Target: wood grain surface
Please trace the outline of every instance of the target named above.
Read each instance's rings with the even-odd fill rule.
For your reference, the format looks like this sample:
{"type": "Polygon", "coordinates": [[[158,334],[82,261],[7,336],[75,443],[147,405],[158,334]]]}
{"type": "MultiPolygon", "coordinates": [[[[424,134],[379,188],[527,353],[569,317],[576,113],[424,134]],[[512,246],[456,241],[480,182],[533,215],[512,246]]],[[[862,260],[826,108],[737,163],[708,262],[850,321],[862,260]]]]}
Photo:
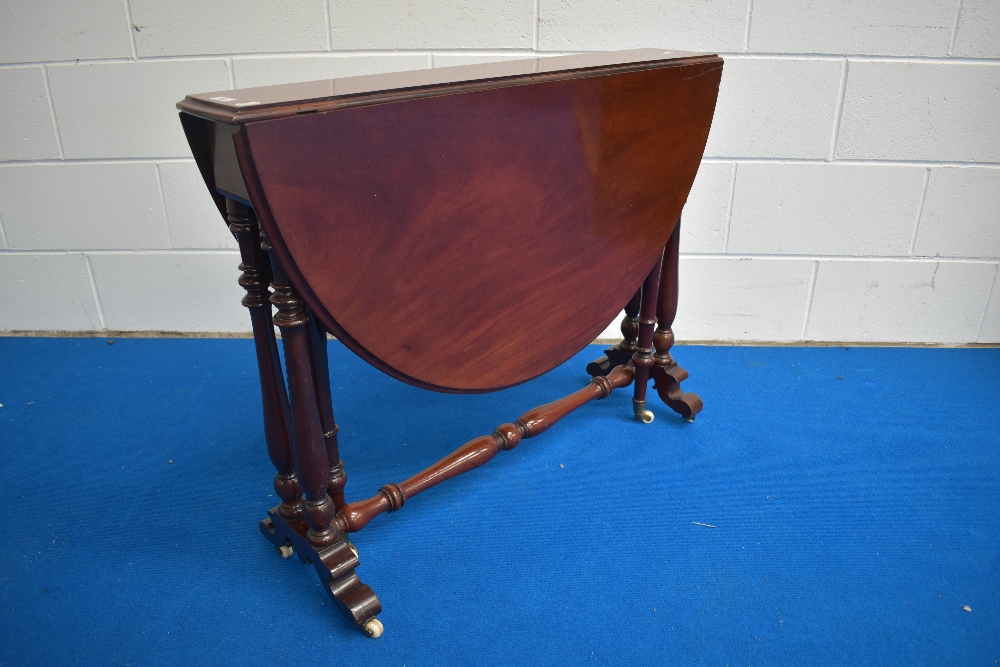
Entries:
{"type": "Polygon", "coordinates": [[[627,303],[662,252],[688,194],[707,140],[722,70],[721,58],[701,58],[640,70],[465,92],[247,123],[234,135],[237,155],[251,201],[275,251],[305,300],[322,324],[364,358],[394,376],[426,388],[459,392],[490,391],[518,384],[555,367],[592,341],[627,303]]]}

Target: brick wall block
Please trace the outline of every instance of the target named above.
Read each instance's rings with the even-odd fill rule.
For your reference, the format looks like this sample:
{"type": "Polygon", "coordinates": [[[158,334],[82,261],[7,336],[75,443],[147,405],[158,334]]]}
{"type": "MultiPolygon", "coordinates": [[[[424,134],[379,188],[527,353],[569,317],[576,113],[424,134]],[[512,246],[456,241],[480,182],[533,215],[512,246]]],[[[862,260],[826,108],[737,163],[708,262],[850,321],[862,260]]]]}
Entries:
{"type": "Polygon", "coordinates": [[[896,55],[946,56],[950,41],[955,13],[955,3],[944,0],[885,0],[877,2],[856,1],[838,2],[803,2],[799,0],[754,0],[749,47],[755,52],[896,55]]]}
{"type": "Polygon", "coordinates": [[[674,330],[680,340],[790,341],[800,339],[805,314],[813,263],[805,260],[729,259],[682,257],[679,270],[680,274],[679,308],[674,330]]]}
{"type": "Polygon", "coordinates": [[[914,253],[921,256],[1000,257],[1000,169],[994,168],[931,168],[914,253]]]}
{"type": "Polygon", "coordinates": [[[987,263],[936,261],[825,261],[820,263],[806,335],[806,339],[823,341],[963,343],[975,340],[995,271],[995,265],[987,263]]]}
{"type": "MultiPolygon", "coordinates": [[[[994,278],[994,282],[977,340],[980,343],[1000,343],[1000,284],[1000,280],[995,273],[994,278]]],[[[1000,265],[996,268],[1000,269],[1000,265]]]]}
{"type": "Polygon", "coordinates": [[[239,248],[219,212],[194,162],[167,162],[158,164],[172,247],[180,249],[200,249],[239,248]]]}
{"type": "Polygon", "coordinates": [[[881,62],[863,62],[851,61],[836,155],[840,158],[1000,162],[1000,133],[995,130],[1000,105],[1000,65],[881,62]]]}
{"type": "Polygon", "coordinates": [[[142,57],[156,56],[323,50],[327,48],[328,30],[324,0],[229,0],[225,2],[206,2],[202,0],[130,0],[138,55],[142,57]]]}
{"type": "Polygon", "coordinates": [[[3,17],[0,21],[0,63],[12,63],[126,57],[131,55],[125,6],[120,0],[94,0],[86,2],[56,2],[40,0],[7,0],[3,8],[3,17]]]}
{"type": "Polygon", "coordinates": [[[916,167],[820,164],[743,163],[738,166],[729,239],[728,252],[739,253],[884,255],[908,255],[923,187],[924,169],[916,167]]]}
{"type": "Polygon", "coordinates": [[[3,102],[3,121],[0,125],[0,161],[58,158],[58,148],[41,67],[25,68],[0,69],[0,98],[3,102]]]}
{"type": "Polygon", "coordinates": [[[238,252],[198,253],[171,252],[166,253],[116,254],[93,254],[91,260],[107,326],[111,330],[140,331],[148,330],[184,332],[204,331],[227,332],[250,331],[249,316],[240,301],[245,292],[238,284],[239,273],[236,269],[240,261],[238,252]]]}
{"type": "Polygon", "coordinates": [[[733,165],[728,163],[702,163],[700,167],[682,214],[681,247],[684,252],[695,253],[723,253],[726,220],[731,190],[733,165]]]}
{"type": "Polygon", "coordinates": [[[707,156],[828,158],[841,79],[842,62],[822,60],[751,59],[731,58],[725,62],[717,107],[706,151],[707,156]]]}
{"type": "Polygon", "coordinates": [[[1000,58],[1000,0],[963,0],[961,14],[952,55],[957,56],[985,58],[1000,58]]]}
{"type": "Polygon", "coordinates": [[[0,320],[0,331],[52,330],[57,331],[83,331],[100,329],[100,318],[89,276],[85,257],[81,254],[58,254],[28,255],[0,253],[0,320]]]}
{"type": "Polygon", "coordinates": [[[50,66],[49,73],[56,115],[66,158],[141,157],[190,157],[190,152],[183,134],[174,105],[187,94],[230,89],[228,69],[225,59],[194,61],[151,61],[124,63],[50,66]]]}
{"type": "Polygon", "coordinates": [[[0,167],[0,207],[9,247],[13,249],[137,249],[169,247],[165,216],[154,164],[118,163],[100,164],[34,165],[0,167]]]}
{"type": "Polygon", "coordinates": [[[713,52],[739,52],[743,46],[747,4],[744,0],[662,0],[658,2],[641,2],[633,0],[542,0],[539,4],[538,42],[540,50],[614,50],[644,47],[713,52]]]}
{"type": "Polygon", "coordinates": [[[383,49],[466,48],[532,48],[534,15],[533,0],[388,0],[376,3],[362,0],[329,0],[333,49],[383,49]]]}

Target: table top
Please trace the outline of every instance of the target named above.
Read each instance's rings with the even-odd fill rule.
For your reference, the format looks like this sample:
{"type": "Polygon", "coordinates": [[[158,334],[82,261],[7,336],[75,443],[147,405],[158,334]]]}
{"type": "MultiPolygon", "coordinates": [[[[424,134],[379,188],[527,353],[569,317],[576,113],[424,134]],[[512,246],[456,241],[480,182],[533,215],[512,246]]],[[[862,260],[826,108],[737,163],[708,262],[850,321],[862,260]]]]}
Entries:
{"type": "Polygon", "coordinates": [[[634,49],[622,51],[589,53],[565,56],[553,56],[459,66],[386,73],[193,94],[189,95],[176,106],[183,111],[214,120],[237,124],[301,113],[304,105],[311,112],[396,100],[403,95],[408,99],[439,94],[453,94],[458,90],[493,88],[568,77],[578,77],[587,73],[601,74],[675,64],[680,61],[719,60],[713,54],[659,49],[634,49]]]}
{"type": "Polygon", "coordinates": [[[336,89],[348,97],[320,98],[314,83],[258,89],[250,96],[274,106],[250,113],[234,107],[247,91],[230,92],[206,113],[208,95],[191,96],[179,105],[184,111],[209,119],[245,123],[232,136],[246,191],[277,256],[316,317],[352,350],[385,372],[418,386],[449,392],[488,392],[517,384],[549,371],[591,342],[615,318],[657,260],[676,223],[700,163],[713,116],[722,67],[720,57],[644,50],[502,63],[370,77],[336,89]],[[377,91],[374,87],[410,81],[425,87],[377,91]]]}

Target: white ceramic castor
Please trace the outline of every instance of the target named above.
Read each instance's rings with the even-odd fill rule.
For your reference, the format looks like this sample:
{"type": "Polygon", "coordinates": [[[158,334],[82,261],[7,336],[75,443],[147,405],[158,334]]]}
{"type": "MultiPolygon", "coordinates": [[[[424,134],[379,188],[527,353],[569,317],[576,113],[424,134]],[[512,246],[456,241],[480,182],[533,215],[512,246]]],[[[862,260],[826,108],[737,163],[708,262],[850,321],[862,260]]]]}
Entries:
{"type": "Polygon", "coordinates": [[[282,558],[289,558],[293,553],[293,546],[285,544],[287,545],[282,545],[277,548],[282,558]]]}
{"type": "Polygon", "coordinates": [[[364,623],[363,630],[372,638],[378,638],[383,634],[384,628],[381,622],[376,618],[372,618],[364,623]]]}
{"type": "Polygon", "coordinates": [[[648,410],[643,410],[640,414],[636,415],[644,424],[648,424],[654,421],[654,416],[652,412],[648,410]]]}
{"type": "Polygon", "coordinates": [[[695,417],[691,416],[693,417],[687,418],[684,420],[688,423],[694,423],[695,419],[695,417]]]}

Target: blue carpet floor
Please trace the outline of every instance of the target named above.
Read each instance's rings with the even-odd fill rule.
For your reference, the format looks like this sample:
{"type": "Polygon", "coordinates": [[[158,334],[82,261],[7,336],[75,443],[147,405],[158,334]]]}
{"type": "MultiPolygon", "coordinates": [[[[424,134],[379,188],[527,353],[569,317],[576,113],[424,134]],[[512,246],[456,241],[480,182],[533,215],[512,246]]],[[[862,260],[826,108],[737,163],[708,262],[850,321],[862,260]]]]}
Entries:
{"type": "MultiPolygon", "coordinates": [[[[385,636],[372,641],[348,625],[326,599],[311,568],[280,558],[256,530],[273,499],[261,430],[258,384],[251,340],[177,339],[0,339],[0,501],[6,513],[0,551],[0,665],[440,665],[444,664],[993,665],[1000,659],[1000,350],[680,347],[676,356],[693,374],[686,387],[704,397],[707,408],[689,425],[655,402],[650,426],[632,420],[628,391],[585,407],[550,431],[463,477],[433,489],[353,536],[362,558],[358,573],[382,598],[385,636]]],[[[384,483],[404,479],[464,442],[582,385],[595,346],[538,380],[498,394],[462,397],[430,393],[390,380],[332,342],[333,391],[351,500],[370,496],[384,483]]]]}

